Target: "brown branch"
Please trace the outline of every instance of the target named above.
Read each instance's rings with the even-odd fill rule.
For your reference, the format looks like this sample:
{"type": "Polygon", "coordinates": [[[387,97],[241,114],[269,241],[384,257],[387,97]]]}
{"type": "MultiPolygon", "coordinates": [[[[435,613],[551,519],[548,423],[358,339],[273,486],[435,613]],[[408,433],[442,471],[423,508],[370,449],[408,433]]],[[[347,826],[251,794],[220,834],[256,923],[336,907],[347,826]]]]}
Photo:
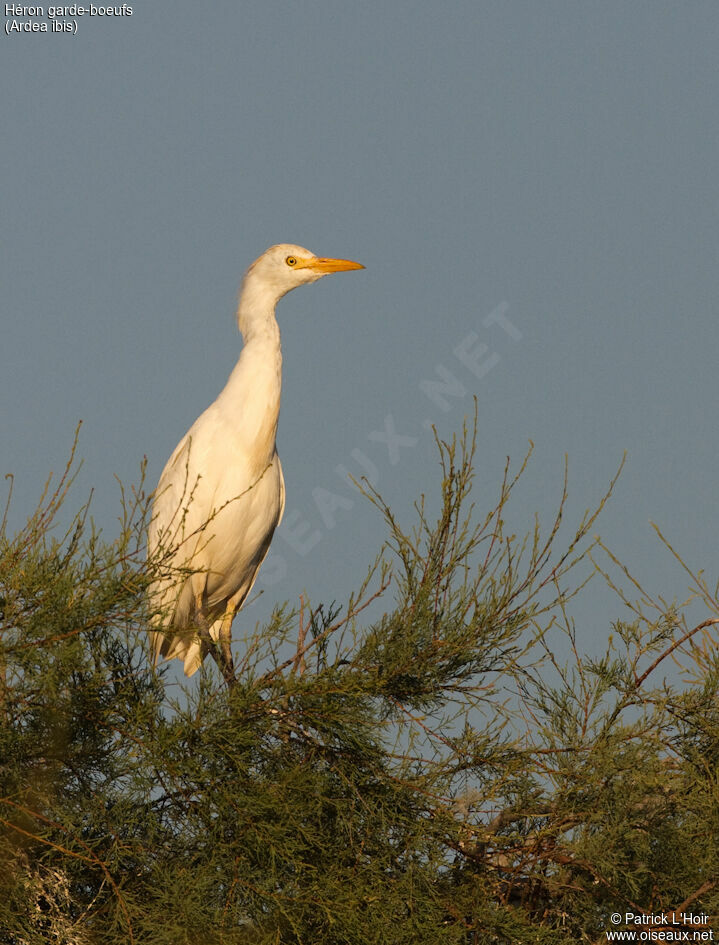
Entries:
{"type": "MultiPolygon", "coordinates": [[[[714,888],[719,880],[707,880],[692,894],[688,897],[678,906],[672,911],[676,912],[685,912],[687,907],[695,901],[701,896],[714,888]]],[[[702,924],[696,923],[693,927],[702,927],[702,924]]]]}
{"type": "Polygon", "coordinates": [[[710,626],[719,624],[719,618],[713,618],[698,625],[691,630],[687,632],[659,656],[655,660],[641,676],[635,680],[635,688],[639,689],[642,684],[664,659],[670,655],[680,646],[699,631],[705,629],[710,626]]]}

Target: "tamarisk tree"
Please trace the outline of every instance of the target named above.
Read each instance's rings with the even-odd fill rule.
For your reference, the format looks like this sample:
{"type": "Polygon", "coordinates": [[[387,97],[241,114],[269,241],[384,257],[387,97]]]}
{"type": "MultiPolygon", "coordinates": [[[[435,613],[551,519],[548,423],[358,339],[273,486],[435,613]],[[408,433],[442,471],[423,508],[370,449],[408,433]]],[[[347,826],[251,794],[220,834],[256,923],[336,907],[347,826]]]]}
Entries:
{"type": "Polygon", "coordinates": [[[17,534],[0,537],[0,938],[6,945],[168,945],[438,943],[605,943],[607,929],[625,929],[627,914],[646,917],[673,910],[698,917],[694,928],[709,930],[719,911],[719,725],[716,588],[690,572],[697,621],[640,588],[591,534],[606,496],[565,536],[566,488],[546,533],[533,523],[523,538],[505,528],[513,491],[527,467],[505,472],[494,507],[485,514],[473,507],[474,435],[466,429],[456,442],[438,442],[442,483],[433,501],[417,503],[415,524],[406,529],[368,485],[365,495],[387,522],[387,545],[344,605],[309,602],[281,606],[243,641],[231,690],[211,667],[182,685],[166,665],[155,671],[148,657],[148,585],[164,562],[144,559],[148,503],[141,487],[123,497],[121,528],[112,541],[95,532],[86,505],[69,517],[73,461],[17,534]],[[607,635],[600,655],[584,653],[569,610],[591,572],[611,581],[631,622],[604,620],[607,635]]]}

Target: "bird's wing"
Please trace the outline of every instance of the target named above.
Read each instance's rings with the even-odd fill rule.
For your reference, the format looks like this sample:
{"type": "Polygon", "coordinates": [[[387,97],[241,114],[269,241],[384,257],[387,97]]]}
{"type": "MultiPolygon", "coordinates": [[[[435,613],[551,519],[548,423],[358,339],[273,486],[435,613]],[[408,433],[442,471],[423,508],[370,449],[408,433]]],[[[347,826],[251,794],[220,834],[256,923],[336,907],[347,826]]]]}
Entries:
{"type": "Polygon", "coordinates": [[[154,496],[151,529],[151,545],[153,549],[158,543],[168,550],[175,548],[176,563],[190,558],[209,515],[211,502],[207,498],[206,493],[213,488],[206,473],[200,474],[199,470],[207,468],[203,453],[206,452],[207,440],[199,420],[183,438],[174,450],[163,471],[154,496]]]}
{"type": "MultiPolygon", "coordinates": [[[[162,626],[174,610],[180,590],[185,583],[186,575],[182,570],[188,567],[200,539],[203,522],[199,520],[199,503],[190,501],[200,486],[193,455],[191,430],[177,445],[164,469],[154,495],[152,516],[148,530],[148,553],[158,570],[158,575],[149,590],[154,612],[152,623],[156,626],[162,626]]],[[[153,648],[157,659],[166,637],[161,632],[153,636],[153,648]]]]}
{"type": "Polygon", "coordinates": [[[180,525],[179,512],[183,504],[183,496],[189,491],[190,481],[189,455],[190,437],[187,433],[174,450],[163,471],[154,494],[152,516],[150,527],[150,544],[153,551],[160,543],[164,546],[173,544],[173,534],[180,525]]]}

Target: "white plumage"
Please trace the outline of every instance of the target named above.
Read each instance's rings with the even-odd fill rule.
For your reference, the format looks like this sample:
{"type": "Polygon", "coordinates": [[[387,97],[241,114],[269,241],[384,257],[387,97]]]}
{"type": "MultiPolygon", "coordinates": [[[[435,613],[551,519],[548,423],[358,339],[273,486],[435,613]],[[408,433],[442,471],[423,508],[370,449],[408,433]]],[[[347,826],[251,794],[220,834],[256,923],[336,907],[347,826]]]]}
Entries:
{"type": "Polygon", "coordinates": [[[150,559],[161,562],[161,571],[151,587],[153,657],[181,658],[188,676],[196,672],[208,651],[216,658],[229,684],[234,678],[230,642],[230,623],[250,592],[283,513],[285,493],[282,469],[275,445],[280,404],[282,355],[275,307],[280,298],[295,287],[312,282],[331,272],[364,268],[349,260],[321,258],[298,246],[283,244],[271,247],[250,266],[243,280],[237,315],[244,346],[225,387],[213,404],[198,418],[170,457],[155,491],[148,541],[150,559]]]}

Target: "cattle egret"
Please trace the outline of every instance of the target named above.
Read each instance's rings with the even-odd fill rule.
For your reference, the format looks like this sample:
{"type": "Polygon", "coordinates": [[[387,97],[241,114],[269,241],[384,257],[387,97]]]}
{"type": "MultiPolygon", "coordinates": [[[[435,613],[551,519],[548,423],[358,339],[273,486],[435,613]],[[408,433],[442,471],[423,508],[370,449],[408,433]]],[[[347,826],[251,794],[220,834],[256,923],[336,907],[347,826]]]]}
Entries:
{"type": "Polygon", "coordinates": [[[318,257],[297,245],[282,244],[271,247],[249,267],[243,280],[237,312],[238,325],[244,342],[238,361],[219,397],[198,418],[170,456],[155,491],[148,540],[149,558],[161,561],[161,571],[149,590],[153,611],[152,650],[155,663],[160,657],[182,659],[186,676],[194,674],[209,651],[215,657],[229,686],[235,680],[229,637],[232,621],[250,592],[284,511],[285,493],[282,469],[275,445],[280,404],[282,359],[279,328],[274,314],[277,303],[288,291],[334,272],[365,268],[350,260],[318,257]]]}

